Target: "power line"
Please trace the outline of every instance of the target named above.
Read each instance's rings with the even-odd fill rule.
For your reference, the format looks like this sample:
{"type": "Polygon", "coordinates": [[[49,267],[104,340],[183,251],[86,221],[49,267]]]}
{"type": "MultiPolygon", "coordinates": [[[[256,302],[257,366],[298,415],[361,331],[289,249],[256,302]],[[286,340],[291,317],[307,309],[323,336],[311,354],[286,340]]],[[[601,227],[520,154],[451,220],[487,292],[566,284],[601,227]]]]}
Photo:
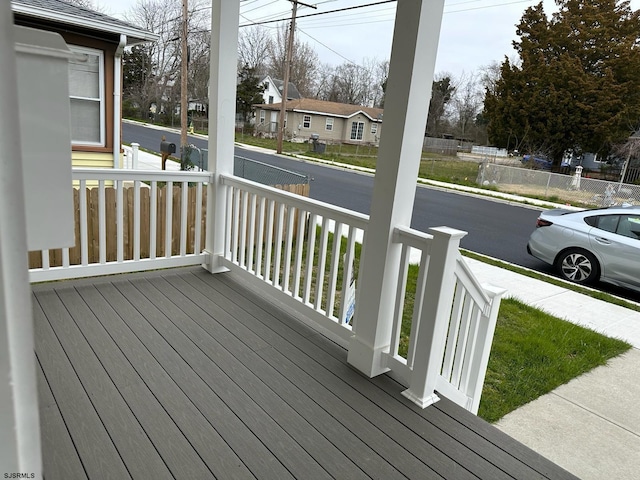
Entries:
{"type": "MultiPolygon", "coordinates": [[[[314,13],[303,15],[298,15],[297,18],[306,18],[319,15],[324,15],[339,12],[357,9],[389,3],[393,3],[398,0],[384,0],[378,2],[362,5],[353,6],[349,7],[321,12],[314,13]]],[[[281,18],[279,19],[269,20],[258,22],[252,23],[255,25],[259,25],[264,24],[290,20],[287,18],[281,18]]],[[[245,24],[240,26],[246,26],[245,24]]]]}
{"type": "MultiPolygon", "coordinates": [[[[530,3],[535,0],[517,0],[511,2],[501,3],[490,5],[476,7],[458,10],[447,11],[443,12],[446,14],[451,13],[457,13],[477,10],[481,10],[491,8],[506,6],[515,4],[524,3],[530,3]]],[[[470,2],[461,2],[464,3],[472,3],[470,2]]]]}
{"type": "MultiPolygon", "coordinates": [[[[307,18],[315,16],[369,7],[384,4],[396,2],[398,0],[385,0],[379,2],[342,8],[323,12],[319,12],[305,15],[299,15],[298,18],[307,18]]],[[[529,3],[535,0],[517,0],[515,1],[498,3],[491,5],[483,5],[481,6],[455,10],[444,11],[444,14],[459,13],[470,11],[481,10],[523,3],[529,3]]],[[[261,25],[289,20],[289,18],[279,18],[275,19],[270,19],[259,21],[255,21],[250,24],[240,25],[240,27],[245,27],[251,25],[261,25]]],[[[445,8],[472,3],[476,3],[484,0],[469,0],[447,5],[445,5],[445,8]]],[[[348,26],[369,23],[378,23],[386,20],[380,20],[382,21],[364,22],[357,22],[337,25],[332,22],[332,26],[348,26]]],[[[394,19],[389,19],[387,21],[391,21],[394,19]]],[[[270,16],[276,16],[276,14],[270,16]]]]}
{"type": "Polygon", "coordinates": [[[321,45],[348,62],[358,67],[360,66],[353,61],[349,59],[330,47],[315,38],[299,28],[297,30],[310,38],[316,42],[321,45]]]}

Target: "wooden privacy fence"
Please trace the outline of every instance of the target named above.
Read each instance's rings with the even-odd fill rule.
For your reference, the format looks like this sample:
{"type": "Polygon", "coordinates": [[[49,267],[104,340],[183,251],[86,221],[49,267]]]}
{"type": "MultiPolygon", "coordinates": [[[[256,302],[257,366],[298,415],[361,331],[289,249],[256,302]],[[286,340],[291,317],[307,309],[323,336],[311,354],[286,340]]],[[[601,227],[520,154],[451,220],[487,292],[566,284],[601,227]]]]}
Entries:
{"type": "MultiPolygon", "coordinates": [[[[130,181],[131,185],[123,187],[122,224],[123,250],[123,260],[136,260],[134,240],[136,223],[140,225],[139,238],[139,259],[174,256],[181,254],[181,240],[183,224],[182,217],[183,183],[172,184],[170,192],[166,184],[153,189],[145,184],[139,189],[139,224],[136,220],[135,197],[136,189],[130,181]],[[167,234],[169,234],[171,252],[167,252],[167,234]],[[167,195],[172,197],[168,203],[167,195]],[[168,216],[166,208],[171,209],[168,216]],[[167,221],[171,224],[168,230],[167,221]],[[155,235],[150,234],[153,228],[155,235]]],[[[103,263],[100,258],[100,241],[102,237],[106,246],[106,262],[118,262],[118,222],[117,187],[104,187],[104,213],[100,208],[100,187],[83,189],[73,188],[73,194],[75,225],[75,246],[68,249],[68,265],[82,265],[80,197],[82,192],[86,197],[87,260],[89,264],[103,263]],[[104,214],[105,232],[102,236],[100,230],[101,214],[104,214]]],[[[196,245],[201,249],[205,243],[207,188],[202,189],[200,221],[196,220],[197,204],[197,184],[192,183],[187,187],[186,204],[186,240],[183,254],[201,253],[195,251],[196,245]]],[[[65,253],[62,249],[48,250],[49,265],[44,268],[63,266],[65,253]]],[[[33,250],[29,255],[29,269],[43,269],[43,252],[33,250]]],[[[306,196],[309,196],[309,185],[279,185],[275,188],[306,196]]]]}
{"type": "MultiPolygon", "coordinates": [[[[87,209],[87,227],[88,239],[87,250],[89,263],[98,263],[100,259],[100,244],[99,225],[100,221],[99,188],[87,188],[85,192],[87,209]]],[[[117,221],[116,188],[107,186],[104,190],[105,199],[106,241],[106,262],[117,261],[117,221]]],[[[153,246],[151,240],[151,188],[140,188],[140,259],[151,258],[151,250],[153,246]]],[[[134,260],[134,187],[123,187],[123,216],[124,260],[134,260]]],[[[154,257],[168,256],[165,250],[166,243],[167,203],[167,185],[157,187],[155,203],[156,219],[155,224],[156,236],[154,257]]],[[[180,235],[182,208],[182,184],[172,186],[171,231],[171,254],[178,254],[180,247],[180,235]]],[[[196,230],[195,220],[196,204],[196,186],[189,186],[187,197],[187,231],[186,254],[194,253],[196,230]]],[[[69,249],[69,265],[81,265],[80,218],[80,190],[74,187],[75,246],[69,249]]],[[[61,266],[63,261],[62,249],[49,250],[50,267],[61,266]]],[[[41,252],[29,252],[29,268],[42,268],[41,252]]],[[[205,216],[203,215],[199,225],[200,245],[204,245],[205,227],[205,216]]],[[[202,193],[202,210],[206,211],[206,188],[202,193]]]]}

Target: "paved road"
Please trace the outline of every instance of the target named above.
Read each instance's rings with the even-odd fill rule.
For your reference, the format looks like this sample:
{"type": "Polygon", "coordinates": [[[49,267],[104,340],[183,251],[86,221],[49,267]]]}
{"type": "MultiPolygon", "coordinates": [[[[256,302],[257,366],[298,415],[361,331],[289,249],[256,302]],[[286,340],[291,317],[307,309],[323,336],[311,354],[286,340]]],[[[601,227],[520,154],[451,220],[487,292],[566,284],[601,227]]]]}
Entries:
{"type": "MultiPolygon", "coordinates": [[[[466,249],[549,274],[555,273],[551,267],[527,254],[526,245],[540,210],[532,207],[509,204],[489,199],[426,187],[418,187],[416,194],[411,227],[424,232],[430,227],[443,225],[466,231],[468,235],[462,239],[461,246],[466,249]]],[[[310,198],[368,214],[370,206],[373,176],[324,166],[317,164],[236,147],[234,154],[308,175],[312,178],[310,198]]],[[[128,143],[135,141],[145,148],[155,151],[159,150],[160,138],[163,132],[138,125],[123,123],[123,142],[128,143]]],[[[640,300],[640,294],[601,283],[598,289],[636,301],[640,300]]],[[[200,148],[207,148],[207,141],[197,137],[189,137],[189,141],[200,148]]],[[[179,144],[179,135],[171,132],[165,132],[167,140],[179,144]]]]}
{"type": "MultiPolygon", "coordinates": [[[[526,253],[525,246],[540,210],[525,207],[510,205],[481,198],[421,187],[417,189],[413,215],[412,227],[425,232],[429,227],[444,225],[470,232],[460,243],[464,248],[517,264],[534,268],[544,266],[526,253]]],[[[236,155],[249,158],[308,175],[312,178],[311,198],[368,214],[370,206],[373,176],[321,166],[317,164],[236,147],[236,155]]],[[[159,150],[160,138],[163,133],[157,130],[125,123],[123,127],[123,140],[127,143],[134,141],[151,150],[159,150]]],[[[189,141],[200,148],[207,148],[207,141],[197,137],[189,137],[189,141]]],[[[179,135],[171,132],[165,132],[167,141],[179,144],[179,135]]]]}

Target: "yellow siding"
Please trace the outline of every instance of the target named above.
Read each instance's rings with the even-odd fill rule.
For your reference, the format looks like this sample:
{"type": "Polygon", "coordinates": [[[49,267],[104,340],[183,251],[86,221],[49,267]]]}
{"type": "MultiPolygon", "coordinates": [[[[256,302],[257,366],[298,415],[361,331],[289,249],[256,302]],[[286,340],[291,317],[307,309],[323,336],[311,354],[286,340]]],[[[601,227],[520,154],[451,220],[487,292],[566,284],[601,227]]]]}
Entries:
{"type": "MultiPolygon", "coordinates": [[[[86,152],[72,151],[72,167],[89,168],[113,168],[113,154],[108,152],[106,153],[86,152]]],[[[122,155],[120,155],[120,168],[122,168],[122,155]]]]}
{"type": "MultiPolygon", "coordinates": [[[[102,168],[106,169],[113,168],[113,154],[109,153],[82,152],[72,151],[72,167],[83,168],[102,168]]],[[[86,183],[88,187],[94,187],[98,186],[98,181],[90,181],[86,183]]],[[[120,163],[119,167],[123,168],[123,156],[121,153],[120,158],[120,163]]],[[[79,185],[79,181],[74,181],[73,186],[77,188],[79,185]]],[[[107,186],[112,186],[113,182],[109,181],[104,183],[107,186]]]]}

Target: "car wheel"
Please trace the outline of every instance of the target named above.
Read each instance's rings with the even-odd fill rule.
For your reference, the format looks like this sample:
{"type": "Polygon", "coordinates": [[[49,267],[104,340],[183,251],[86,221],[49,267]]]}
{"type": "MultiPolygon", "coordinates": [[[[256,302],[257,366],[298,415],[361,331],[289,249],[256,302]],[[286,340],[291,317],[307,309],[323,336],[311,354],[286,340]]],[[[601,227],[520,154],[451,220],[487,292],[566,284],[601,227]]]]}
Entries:
{"type": "Polygon", "coordinates": [[[599,266],[597,260],[593,254],[584,250],[572,249],[561,253],[557,259],[556,263],[556,267],[561,277],[566,280],[581,284],[586,284],[594,282],[599,277],[599,266]]]}

